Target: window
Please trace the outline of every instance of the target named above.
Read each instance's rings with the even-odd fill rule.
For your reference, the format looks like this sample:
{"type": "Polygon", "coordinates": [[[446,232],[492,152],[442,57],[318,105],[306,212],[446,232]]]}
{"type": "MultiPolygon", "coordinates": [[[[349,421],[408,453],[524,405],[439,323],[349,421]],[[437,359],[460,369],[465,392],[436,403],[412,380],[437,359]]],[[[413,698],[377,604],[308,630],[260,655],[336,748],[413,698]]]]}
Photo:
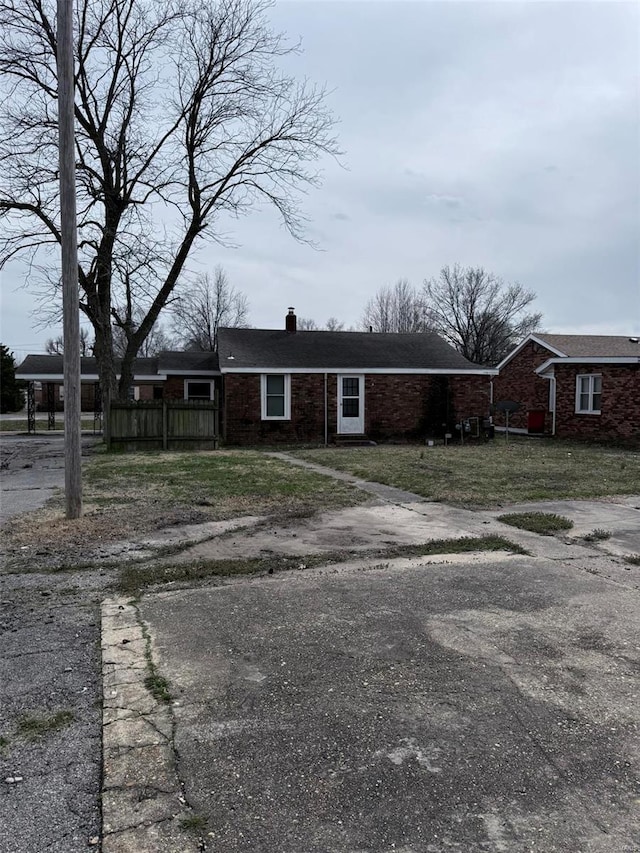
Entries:
{"type": "Polygon", "coordinates": [[[263,374],[261,377],[261,397],[262,419],[265,420],[270,419],[289,420],[291,416],[290,413],[290,376],[285,374],[269,375],[263,374]]]}
{"type": "Polygon", "coordinates": [[[578,375],[576,382],[576,413],[600,414],[601,404],[601,397],[602,377],[598,374],[590,374],[588,375],[578,375]]]}
{"type": "Polygon", "coordinates": [[[184,393],[184,398],[187,400],[203,400],[208,401],[213,399],[213,381],[197,381],[185,380],[184,393]]]}

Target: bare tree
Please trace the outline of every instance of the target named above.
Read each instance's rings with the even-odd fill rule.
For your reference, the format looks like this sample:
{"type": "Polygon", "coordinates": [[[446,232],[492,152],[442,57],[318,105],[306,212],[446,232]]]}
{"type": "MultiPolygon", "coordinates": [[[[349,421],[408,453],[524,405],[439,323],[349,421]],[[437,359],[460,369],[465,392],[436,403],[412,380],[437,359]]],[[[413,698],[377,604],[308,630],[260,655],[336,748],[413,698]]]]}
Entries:
{"type": "Polygon", "coordinates": [[[443,266],[439,278],[424,281],[424,294],[430,323],[434,329],[468,359],[476,364],[495,365],[526,335],[538,328],[542,317],[542,313],[525,313],[527,309],[536,298],[535,294],[516,283],[508,284],[481,268],[456,266],[443,266]]]}
{"type": "Polygon", "coordinates": [[[219,265],[214,272],[213,279],[208,273],[197,277],[194,282],[176,302],[173,308],[173,334],[185,350],[217,351],[218,330],[222,327],[247,328],[248,324],[249,303],[246,296],[231,285],[223,268],[219,265]]]}
{"type": "MultiPolygon", "coordinates": [[[[276,70],[281,57],[298,50],[267,25],[265,0],[183,0],[182,4],[136,0],[77,0],[75,22],[76,99],[75,104],[80,306],[95,330],[95,349],[106,406],[116,389],[112,327],[121,328],[126,340],[118,391],[124,398],[131,383],[133,361],[174,291],[189,257],[206,238],[223,241],[225,220],[245,214],[265,201],[275,206],[291,235],[303,240],[305,223],[297,204],[299,190],[320,181],[314,165],[321,155],[338,153],[324,90],[296,81],[276,70]],[[134,309],[144,312],[139,323],[134,309]]],[[[31,274],[59,288],[58,275],[50,279],[60,240],[57,174],[57,101],[55,0],[0,0],[0,266],[16,256],[27,257],[31,274]]]]}
{"type": "MultiPolygon", "coordinates": [[[[141,345],[137,355],[141,357],[153,357],[165,350],[170,350],[174,348],[174,343],[162,324],[158,320],[153,326],[141,345]]],[[[126,327],[114,323],[112,334],[114,356],[119,359],[125,358],[129,341],[137,326],[144,318],[144,313],[141,309],[133,312],[133,316],[130,320],[131,325],[126,327]]]]}
{"type": "Polygon", "coordinates": [[[315,320],[311,318],[298,317],[297,320],[296,326],[299,331],[315,331],[319,330],[319,327],[315,320]]]}
{"type": "Polygon", "coordinates": [[[328,318],[328,319],[325,325],[326,331],[344,331],[344,323],[340,322],[336,317],[332,316],[328,318]]]}
{"type": "Polygon", "coordinates": [[[408,280],[403,278],[398,280],[393,287],[389,286],[382,287],[367,304],[360,324],[365,331],[371,329],[376,332],[419,332],[424,331],[428,328],[422,295],[412,286],[408,280]]]}
{"type": "MultiPolygon", "coordinates": [[[[91,340],[89,331],[85,328],[80,326],[79,340],[81,357],[92,356],[94,344],[91,340]]],[[[49,338],[45,343],[45,353],[52,355],[62,355],[64,352],[64,342],[63,335],[61,334],[54,338],[49,338]]]]}

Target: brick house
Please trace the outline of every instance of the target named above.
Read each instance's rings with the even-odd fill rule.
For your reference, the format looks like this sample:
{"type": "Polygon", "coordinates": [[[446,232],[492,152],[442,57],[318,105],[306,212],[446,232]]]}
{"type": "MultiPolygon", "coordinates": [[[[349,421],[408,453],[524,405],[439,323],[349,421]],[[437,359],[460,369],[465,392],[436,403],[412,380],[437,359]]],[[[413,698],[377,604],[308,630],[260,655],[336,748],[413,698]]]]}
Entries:
{"type": "MultiPolygon", "coordinates": [[[[135,360],[131,398],[136,400],[169,399],[212,400],[217,396],[221,405],[223,438],[230,444],[247,445],[297,442],[327,443],[338,438],[389,439],[441,437],[447,430],[455,434],[456,424],[476,417],[479,423],[489,416],[491,381],[498,371],[470,363],[434,333],[406,334],[312,331],[298,331],[295,314],[291,308],[282,330],[219,329],[218,352],[161,352],[156,358],[135,360]]],[[[29,355],[16,371],[17,377],[49,388],[42,407],[62,408],[62,356],[29,355]]],[[[98,378],[95,358],[81,359],[83,409],[93,411],[98,378]]]]}
{"type": "MultiPolygon", "coordinates": [[[[556,435],[560,437],[631,442],[640,442],[640,343],[638,338],[619,336],[567,335],[535,333],[530,335],[498,365],[499,374],[493,381],[493,402],[512,400],[521,403],[521,410],[510,417],[510,428],[523,432],[556,435]]],[[[493,421],[498,428],[504,425],[504,415],[496,411],[493,421]]]]}
{"type": "Polygon", "coordinates": [[[229,444],[250,444],[286,442],[326,442],[346,437],[375,439],[414,438],[441,435],[458,421],[472,417],[487,418],[490,404],[490,379],[497,371],[473,365],[434,333],[402,334],[314,331],[298,331],[294,311],[290,308],[282,330],[221,329],[218,338],[219,369],[222,376],[223,414],[223,436],[229,444]]]}
{"type": "MultiPolygon", "coordinates": [[[[34,383],[36,408],[40,411],[50,411],[59,412],[64,410],[63,379],[63,355],[51,355],[29,354],[16,370],[16,379],[34,383]]],[[[158,373],[158,358],[139,358],[134,360],[134,384],[131,391],[132,398],[138,400],[149,400],[162,398],[163,394],[164,377],[158,373]]],[[[81,411],[94,413],[96,405],[96,392],[99,380],[97,362],[94,357],[81,357],[81,411]]]]}

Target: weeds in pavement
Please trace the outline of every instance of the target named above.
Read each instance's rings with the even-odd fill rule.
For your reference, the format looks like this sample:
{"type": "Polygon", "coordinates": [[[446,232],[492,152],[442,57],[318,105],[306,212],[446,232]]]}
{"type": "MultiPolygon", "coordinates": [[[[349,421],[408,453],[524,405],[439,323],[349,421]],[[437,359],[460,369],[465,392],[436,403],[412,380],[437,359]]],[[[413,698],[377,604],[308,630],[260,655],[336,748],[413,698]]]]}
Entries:
{"type": "Polygon", "coordinates": [[[195,582],[214,577],[221,577],[300,570],[344,562],[356,559],[374,559],[383,561],[399,557],[413,557],[440,554],[466,553],[478,551],[506,551],[518,554],[527,554],[526,550],[500,536],[484,536],[434,540],[420,544],[392,546],[385,549],[331,552],[325,554],[293,557],[278,555],[260,558],[242,559],[203,560],[171,565],[158,565],[154,563],[143,565],[126,565],[121,568],[117,585],[118,591],[124,594],[138,593],[147,587],[171,583],[195,582]]]}
{"type": "Polygon", "coordinates": [[[611,532],[600,528],[596,528],[591,532],[587,534],[582,537],[585,542],[592,542],[603,541],[611,538],[612,534],[611,532]]]}
{"type": "Polygon", "coordinates": [[[158,702],[169,703],[171,700],[171,696],[167,679],[155,672],[154,672],[146,677],[144,683],[146,688],[158,702]]]}
{"type": "Polygon", "coordinates": [[[18,733],[29,740],[40,738],[52,732],[60,730],[71,723],[75,718],[74,713],[66,709],[47,716],[27,715],[20,718],[18,722],[18,733]]]}
{"type": "Polygon", "coordinates": [[[521,513],[511,513],[498,516],[498,520],[511,526],[537,533],[543,535],[552,535],[559,531],[571,529],[574,523],[566,517],[551,513],[537,512],[523,512],[521,513]]]}
{"type": "Polygon", "coordinates": [[[180,824],[181,828],[188,831],[201,834],[206,830],[208,826],[206,818],[198,814],[192,814],[181,819],[180,824]]]}

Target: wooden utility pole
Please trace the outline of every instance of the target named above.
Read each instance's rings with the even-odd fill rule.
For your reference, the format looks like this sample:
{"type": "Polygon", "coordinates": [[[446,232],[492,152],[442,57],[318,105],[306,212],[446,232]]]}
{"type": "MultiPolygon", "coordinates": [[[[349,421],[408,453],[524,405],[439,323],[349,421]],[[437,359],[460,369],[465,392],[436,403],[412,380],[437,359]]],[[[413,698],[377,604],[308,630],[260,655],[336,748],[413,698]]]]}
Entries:
{"type": "Polygon", "coordinates": [[[57,0],[57,52],[59,155],[63,305],[63,325],[65,480],[66,518],[79,518],[82,513],[81,446],[81,385],[76,203],[75,184],[74,99],[73,0],[57,0]]]}

